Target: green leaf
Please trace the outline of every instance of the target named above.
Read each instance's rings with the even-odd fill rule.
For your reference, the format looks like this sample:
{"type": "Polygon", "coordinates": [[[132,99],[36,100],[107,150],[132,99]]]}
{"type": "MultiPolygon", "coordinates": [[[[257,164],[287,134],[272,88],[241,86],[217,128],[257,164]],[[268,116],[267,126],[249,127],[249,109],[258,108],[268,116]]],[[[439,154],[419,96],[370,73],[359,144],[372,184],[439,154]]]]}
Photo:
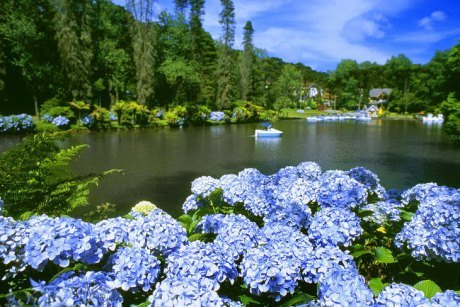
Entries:
{"type": "Polygon", "coordinates": [[[284,303],[278,306],[283,307],[295,306],[301,303],[307,303],[315,299],[315,297],[305,293],[300,293],[300,294],[293,297],[284,303]]]}
{"type": "Polygon", "coordinates": [[[180,216],[179,215],[178,220],[181,222],[188,225],[189,224],[192,222],[192,217],[190,215],[186,214],[180,216]]]}
{"type": "Polygon", "coordinates": [[[189,241],[198,241],[196,240],[204,241],[201,239],[205,236],[202,234],[194,234],[188,237],[189,241]]]}
{"type": "Polygon", "coordinates": [[[375,261],[378,263],[394,263],[398,261],[393,257],[392,251],[388,249],[383,247],[377,247],[379,248],[375,248],[374,253],[375,257],[375,261]]]}
{"type": "Polygon", "coordinates": [[[352,252],[351,255],[352,255],[354,259],[361,257],[361,256],[366,254],[370,254],[373,252],[370,250],[359,250],[361,251],[352,252]]]}
{"type": "Polygon", "coordinates": [[[404,220],[409,221],[411,220],[414,214],[414,213],[402,210],[401,211],[401,215],[400,215],[404,220]]]}
{"type": "Polygon", "coordinates": [[[374,214],[374,212],[369,210],[359,210],[357,214],[360,218],[362,218],[370,216],[374,214]]]}
{"type": "Polygon", "coordinates": [[[262,303],[246,295],[242,295],[240,296],[239,297],[240,300],[245,306],[251,304],[262,305],[262,303]]]}
{"type": "Polygon", "coordinates": [[[385,286],[382,281],[381,278],[374,278],[370,280],[369,280],[368,284],[370,288],[376,297],[381,291],[382,291],[385,286]]]}
{"type": "Polygon", "coordinates": [[[193,233],[193,232],[200,221],[201,220],[195,220],[189,225],[188,232],[189,233],[193,233]]]}
{"type": "Polygon", "coordinates": [[[431,299],[436,293],[441,292],[442,292],[442,290],[436,283],[431,280],[423,280],[414,285],[414,288],[423,292],[426,298],[431,299]]]}

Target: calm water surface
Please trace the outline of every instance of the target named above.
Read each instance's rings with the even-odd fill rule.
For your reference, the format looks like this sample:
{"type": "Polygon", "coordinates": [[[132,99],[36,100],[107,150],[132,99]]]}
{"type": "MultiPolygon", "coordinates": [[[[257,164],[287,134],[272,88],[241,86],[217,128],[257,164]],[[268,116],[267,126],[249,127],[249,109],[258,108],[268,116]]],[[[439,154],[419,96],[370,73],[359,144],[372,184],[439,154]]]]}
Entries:
{"type": "MultiPolygon", "coordinates": [[[[70,139],[70,144],[89,144],[90,148],[81,155],[74,167],[77,173],[86,173],[116,168],[125,169],[125,175],[114,175],[106,179],[91,194],[91,203],[109,202],[117,204],[121,212],[126,212],[140,200],[149,200],[175,216],[181,214],[181,205],[190,192],[191,182],[197,177],[206,175],[218,178],[224,174],[237,173],[247,167],[256,168],[266,174],[270,174],[287,165],[296,165],[304,161],[316,161],[324,170],[335,169],[347,170],[357,166],[364,166],[378,175],[384,187],[402,189],[424,182],[433,182],[454,187],[460,187],[460,148],[449,144],[437,126],[426,126],[420,122],[377,120],[366,123],[349,122],[327,123],[308,123],[304,120],[278,121],[274,126],[284,132],[283,138],[273,139],[256,139],[253,135],[256,124],[231,125],[180,129],[167,128],[116,132],[95,132],[80,134],[70,139]]],[[[15,141],[4,137],[0,142],[0,151],[15,141]]]]}

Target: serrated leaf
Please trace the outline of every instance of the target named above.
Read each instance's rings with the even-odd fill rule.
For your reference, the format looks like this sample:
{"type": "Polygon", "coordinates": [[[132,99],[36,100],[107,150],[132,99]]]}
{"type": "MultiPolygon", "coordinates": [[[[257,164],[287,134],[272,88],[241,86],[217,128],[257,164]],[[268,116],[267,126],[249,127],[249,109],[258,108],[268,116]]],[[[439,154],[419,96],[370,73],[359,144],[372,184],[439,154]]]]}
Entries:
{"type": "Polygon", "coordinates": [[[179,221],[188,225],[189,224],[192,222],[192,217],[190,215],[186,214],[179,216],[178,219],[179,221]]]}
{"type": "Polygon", "coordinates": [[[262,305],[262,303],[246,295],[243,295],[239,296],[240,301],[246,306],[247,305],[251,303],[251,304],[262,305]]]}
{"type": "Polygon", "coordinates": [[[190,236],[189,236],[188,240],[191,241],[196,241],[198,240],[203,241],[200,239],[202,239],[204,235],[202,234],[194,234],[190,236]]]}
{"type": "Polygon", "coordinates": [[[370,288],[376,297],[381,291],[382,291],[385,286],[382,281],[381,278],[374,278],[369,280],[368,284],[370,288]]]}
{"type": "Polygon", "coordinates": [[[191,222],[188,229],[188,233],[193,233],[193,232],[200,221],[201,220],[195,220],[191,222]]]}
{"type": "Polygon", "coordinates": [[[361,257],[363,255],[373,253],[369,250],[359,250],[361,251],[352,252],[351,255],[352,255],[354,259],[361,257]]]}
{"type": "Polygon", "coordinates": [[[316,298],[306,293],[302,293],[300,294],[295,296],[290,299],[284,303],[278,306],[283,307],[295,306],[301,303],[307,303],[315,299],[316,298]]]}
{"type": "Polygon", "coordinates": [[[436,283],[431,280],[423,280],[414,285],[414,288],[423,292],[426,298],[431,299],[436,293],[441,292],[442,292],[442,290],[436,283]]]}
{"type": "Polygon", "coordinates": [[[388,249],[383,247],[376,247],[374,251],[375,261],[378,263],[393,263],[397,262],[392,253],[391,250],[388,249]]]}
{"type": "Polygon", "coordinates": [[[407,221],[410,221],[414,215],[414,213],[402,210],[400,215],[401,217],[402,218],[407,221]]]}

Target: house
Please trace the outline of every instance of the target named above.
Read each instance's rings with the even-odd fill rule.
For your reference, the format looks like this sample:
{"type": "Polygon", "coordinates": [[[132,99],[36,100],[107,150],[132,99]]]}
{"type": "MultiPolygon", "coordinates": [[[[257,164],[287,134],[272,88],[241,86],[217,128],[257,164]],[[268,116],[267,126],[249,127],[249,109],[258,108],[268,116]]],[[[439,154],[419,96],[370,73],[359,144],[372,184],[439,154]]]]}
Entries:
{"type": "Polygon", "coordinates": [[[369,95],[370,105],[379,104],[387,103],[387,100],[392,90],[389,88],[375,88],[370,90],[369,95]]]}
{"type": "Polygon", "coordinates": [[[367,107],[367,112],[368,116],[374,118],[378,117],[379,113],[379,108],[375,105],[371,105],[368,109],[367,107]]]}

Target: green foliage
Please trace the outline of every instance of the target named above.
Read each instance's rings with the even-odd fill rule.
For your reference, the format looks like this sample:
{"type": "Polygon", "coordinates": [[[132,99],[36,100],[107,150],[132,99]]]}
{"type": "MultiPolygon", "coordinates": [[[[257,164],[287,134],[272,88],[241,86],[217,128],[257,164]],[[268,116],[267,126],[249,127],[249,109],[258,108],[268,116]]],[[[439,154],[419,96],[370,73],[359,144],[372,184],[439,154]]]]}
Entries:
{"type": "Polygon", "coordinates": [[[51,216],[57,216],[70,213],[74,209],[80,206],[87,205],[90,188],[96,185],[106,176],[119,171],[114,170],[98,173],[77,176],[72,173],[70,165],[75,158],[87,145],[80,145],[64,149],[59,148],[56,141],[62,141],[65,135],[61,133],[47,134],[43,133],[24,138],[21,143],[0,155],[0,194],[5,203],[5,210],[4,215],[18,218],[25,214],[47,214],[51,216]]]}
{"type": "Polygon", "coordinates": [[[53,107],[47,110],[47,112],[42,114],[43,115],[47,114],[51,116],[52,117],[56,117],[60,115],[64,116],[70,119],[74,118],[75,116],[74,112],[73,112],[69,106],[55,106],[57,107],[53,107]]]}
{"type": "Polygon", "coordinates": [[[431,280],[423,280],[414,285],[414,288],[423,292],[425,296],[426,297],[430,299],[437,293],[439,292],[443,292],[441,288],[434,282],[431,280]]]}
{"type": "Polygon", "coordinates": [[[450,93],[446,100],[442,102],[441,107],[442,112],[445,118],[444,125],[443,123],[443,128],[447,133],[455,142],[460,144],[460,101],[456,99],[455,95],[454,93],[450,93]]]}

